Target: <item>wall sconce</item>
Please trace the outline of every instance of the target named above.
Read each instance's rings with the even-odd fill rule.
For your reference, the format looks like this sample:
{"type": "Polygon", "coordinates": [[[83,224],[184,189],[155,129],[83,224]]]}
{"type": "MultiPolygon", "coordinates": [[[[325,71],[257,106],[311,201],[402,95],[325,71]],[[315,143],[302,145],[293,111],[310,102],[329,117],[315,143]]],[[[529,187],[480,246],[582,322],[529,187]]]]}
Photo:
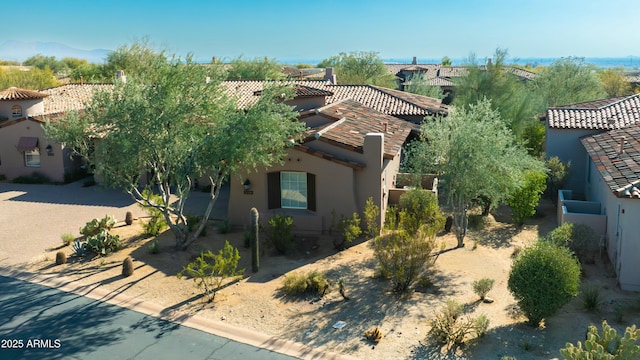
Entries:
{"type": "Polygon", "coordinates": [[[243,182],[244,190],[247,191],[251,189],[251,183],[249,179],[246,179],[244,183],[243,182]]]}
{"type": "Polygon", "coordinates": [[[47,145],[45,148],[45,150],[48,155],[52,155],[53,150],[51,145],[47,145]]]}

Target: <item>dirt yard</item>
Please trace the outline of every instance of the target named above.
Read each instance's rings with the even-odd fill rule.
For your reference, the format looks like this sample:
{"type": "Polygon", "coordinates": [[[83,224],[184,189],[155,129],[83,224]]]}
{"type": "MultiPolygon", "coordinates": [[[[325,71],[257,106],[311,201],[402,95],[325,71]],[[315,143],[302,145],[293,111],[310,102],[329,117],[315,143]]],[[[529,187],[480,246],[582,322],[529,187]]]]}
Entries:
{"type": "MultiPolygon", "coordinates": [[[[505,355],[521,359],[546,359],[559,357],[559,350],[567,343],[583,340],[588,324],[600,324],[605,318],[620,331],[639,320],[637,294],[620,291],[605,261],[585,266],[585,281],[600,284],[605,302],[598,313],[590,313],[583,309],[579,296],[539,328],[530,328],[517,309],[513,298],[507,289],[507,281],[514,250],[528,245],[555,227],[555,209],[545,200],[536,218],[528,220],[522,228],[511,224],[507,207],[499,210],[495,216],[490,216],[482,228],[469,231],[464,248],[444,252],[438,257],[432,286],[401,297],[391,293],[388,281],[376,277],[376,265],[369,242],[363,242],[337,253],[329,237],[298,238],[296,255],[278,256],[268,249],[262,257],[260,271],[251,273],[250,252],[244,246],[243,233],[217,234],[213,223],[208,226],[208,235],[200,239],[187,251],[174,251],[172,233],[166,232],[159,237],[160,253],[151,255],[148,245],[152,239],[140,236],[140,219],[129,227],[120,222],[112,232],[126,239],[125,248],[107,257],[88,260],[76,260],[70,247],[54,249],[34,259],[27,266],[28,271],[51,273],[74,279],[82,283],[96,285],[188,314],[195,314],[299,342],[308,345],[367,359],[499,359],[505,355]],[[244,279],[219,291],[213,303],[208,303],[190,279],[177,279],[176,275],[188,261],[194,258],[203,250],[220,248],[226,239],[241,251],[241,267],[246,269],[244,279]],[[490,321],[488,334],[477,342],[462,347],[449,350],[430,345],[428,321],[449,297],[465,305],[469,316],[486,315],[490,321]],[[322,298],[314,297],[299,298],[282,295],[281,289],[284,274],[293,271],[307,272],[315,269],[323,271],[334,285],[342,278],[350,300],[343,300],[336,287],[322,298]],[[472,281],[486,277],[495,279],[494,287],[488,295],[494,303],[481,303],[472,290],[472,281]],[[382,341],[376,345],[366,340],[362,333],[374,326],[379,326],[384,334],[382,341]],[[134,259],[135,271],[132,277],[122,278],[121,262],[128,255],[134,259]],[[61,249],[69,255],[70,263],[59,266],[54,266],[55,252],[61,249]],[[339,320],[347,324],[341,329],[332,328],[339,320]]],[[[438,242],[446,242],[448,250],[457,243],[452,233],[438,237],[438,242]]],[[[113,214],[120,219],[125,214],[113,214]]]]}

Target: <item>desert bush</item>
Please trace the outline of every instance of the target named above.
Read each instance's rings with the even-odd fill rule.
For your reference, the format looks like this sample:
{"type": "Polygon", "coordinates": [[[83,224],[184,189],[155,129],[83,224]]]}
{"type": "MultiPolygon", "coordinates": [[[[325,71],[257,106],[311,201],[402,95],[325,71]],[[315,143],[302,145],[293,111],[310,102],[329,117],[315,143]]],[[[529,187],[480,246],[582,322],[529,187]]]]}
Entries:
{"type": "Polygon", "coordinates": [[[370,341],[376,344],[377,344],[381,341],[383,337],[383,333],[382,332],[378,326],[375,326],[364,332],[364,336],[370,341]]]}
{"type": "Polygon", "coordinates": [[[489,321],[487,317],[482,315],[477,318],[463,317],[464,311],[464,306],[452,299],[448,299],[443,307],[430,321],[430,328],[429,335],[436,343],[450,347],[454,345],[462,344],[468,340],[481,337],[485,335],[488,329],[489,321]]]}
{"type": "Polygon", "coordinates": [[[55,261],[56,265],[61,265],[66,263],[67,261],[67,259],[66,254],[62,251],[58,251],[56,254],[56,259],[55,261]]]}
{"type": "Polygon", "coordinates": [[[588,327],[586,338],[583,345],[579,340],[576,346],[568,342],[565,348],[559,350],[562,356],[565,360],[602,359],[636,359],[640,358],[640,332],[635,325],[626,328],[624,336],[619,336],[614,328],[608,325],[606,319],[602,324],[602,335],[600,335],[596,326],[592,325],[588,327]]]}
{"type": "Polygon", "coordinates": [[[284,293],[291,295],[312,294],[323,296],[329,289],[329,283],[323,273],[318,271],[311,271],[307,273],[301,273],[295,272],[285,275],[282,289],[284,293]]]}
{"type": "Polygon", "coordinates": [[[13,178],[12,182],[20,184],[48,184],[52,183],[51,179],[46,175],[39,172],[34,172],[29,175],[24,175],[13,178]]]}
{"type": "Polygon", "coordinates": [[[508,288],[516,300],[520,308],[528,319],[531,325],[536,326],[545,318],[554,314],[571,299],[577,295],[580,281],[580,266],[578,262],[573,256],[570,250],[545,241],[538,241],[534,246],[523,249],[513,262],[508,279],[508,288]]]}
{"type": "Polygon", "coordinates": [[[133,263],[131,257],[127,257],[123,260],[122,269],[122,275],[125,277],[131,276],[134,272],[134,268],[133,263]]]}
{"type": "Polygon", "coordinates": [[[337,232],[334,237],[333,240],[334,247],[338,250],[343,250],[347,244],[349,244],[356,240],[362,233],[362,230],[360,226],[360,218],[358,214],[354,212],[351,218],[345,218],[343,215],[337,225],[337,232]]]}
{"type": "Polygon", "coordinates": [[[512,211],[512,218],[515,223],[521,225],[523,224],[525,219],[534,215],[536,210],[535,210],[546,187],[546,180],[547,176],[545,172],[541,171],[526,171],[524,176],[524,182],[521,187],[517,189],[514,193],[509,195],[508,203],[512,211]]]}
{"type": "MultiPolygon", "coordinates": [[[[184,215],[187,221],[187,226],[188,230],[190,233],[194,232],[197,228],[199,224],[202,219],[202,217],[194,214],[188,213],[184,215]]],[[[200,237],[206,236],[207,228],[205,225],[199,235],[200,237]]],[[[228,232],[227,228],[224,233],[228,232]]],[[[230,222],[228,222],[229,228],[230,226],[230,222]]],[[[222,233],[224,232],[219,232],[222,233]]]]}
{"type": "Polygon", "coordinates": [[[602,298],[599,285],[595,283],[587,283],[582,286],[581,291],[581,296],[583,307],[587,310],[593,312],[597,312],[602,304],[602,298]]]}
{"type": "Polygon", "coordinates": [[[192,278],[196,286],[202,289],[205,296],[209,296],[209,303],[214,300],[216,292],[221,286],[225,279],[232,277],[239,277],[244,273],[244,269],[238,269],[238,265],[240,258],[239,251],[226,241],[224,247],[216,254],[210,251],[202,252],[195,260],[188,264],[176,275],[180,279],[185,275],[192,278]]]}
{"type": "Polygon", "coordinates": [[[412,236],[405,231],[398,230],[386,233],[376,238],[373,243],[374,249],[374,255],[378,263],[380,274],[391,279],[394,291],[399,292],[405,292],[409,290],[417,279],[428,274],[435,264],[436,258],[432,254],[436,246],[435,237],[426,235],[420,232],[412,236]]]}
{"type": "MultiPolygon", "coordinates": [[[[142,225],[144,234],[150,236],[157,236],[168,226],[164,217],[164,214],[159,209],[149,206],[143,206],[141,203],[140,206],[149,216],[149,220],[142,225]]],[[[163,200],[162,196],[155,194],[149,189],[143,189],[142,195],[144,199],[148,199],[147,203],[162,204],[163,200]]]]}
{"type": "Polygon", "coordinates": [[[107,230],[103,229],[100,233],[86,237],[86,250],[90,251],[102,256],[105,256],[119,249],[121,245],[118,235],[113,235],[109,234],[107,230]]]}
{"type": "Polygon", "coordinates": [[[62,243],[66,246],[70,245],[73,241],[74,241],[75,237],[73,234],[69,233],[64,233],[66,234],[62,234],[61,237],[62,243]]]}
{"type": "Polygon", "coordinates": [[[231,221],[228,219],[224,219],[217,224],[217,229],[220,234],[224,234],[228,233],[231,229],[231,221]]]}
{"type": "Polygon", "coordinates": [[[364,211],[364,220],[366,228],[366,235],[372,239],[380,234],[380,230],[378,220],[380,214],[380,210],[378,206],[374,204],[372,196],[366,200],[364,211]]]}
{"type": "Polygon", "coordinates": [[[153,254],[157,254],[160,252],[160,248],[159,243],[157,238],[155,238],[149,243],[148,247],[149,253],[153,254]]]}
{"type": "Polygon", "coordinates": [[[468,228],[471,229],[476,230],[480,230],[486,227],[488,220],[487,216],[484,216],[480,214],[469,214],[467,218],[468,222],[468,228]]]}
{"type": "Polygon", "coordinates": [[[484,300],[487,293],[491,290],[493,286],[495,281],[494,279],[486,278],[482,278],[482,279],[474,281],[472,285],[474,293],[479,296],[481,300],[484,300]]]}
{"type": "Polygon", "coordinates": [[[293,218],[290,216],[276,215],[268,220],[269,228],[269,232],[268,236],[270,245],[274,246],[279,253],[286,254],[291,248],[293,239],[291,231],[293,226],[293,218]]]}
{"type": "Polygon", "coordinates": [[[412,189],[400,196],[399,201],[399,228],[405,230],[410,235],[417,234],[419,230],[429,236],[435,236],[443,227],[445,223],[445,218],[439,209],[437,196],[432,192],[422,189],[412,189]]]}
{"type": "Polygon", "coordinates": [[[544,240],[555,244],[559,246],[563,246],[568,248],[575,253],[575,254],[582,263],[593,263],[600,250],[598,240],[593,230],[590,226],[583,224],[565,223],[548,233],[544,238],[544,240]]]}
{"type": "Polygon", "coordinates": [[[106,231],[110,230],[114,227],[116,223],[116,219],[109,215],[105,215],[105,217],[101,219],[96,219],[98,218],[93,219],[85,224],[85,226],[80,229],[80,233],[86,237],[96,235],[102,232],[102,231],[106,231]]]}
{"type": "Polygon", "coordinates": [[[398,209],[395,205],[387,206],[387,210],[385,214],[385,219],[384,228],[388,230],[397,230],[398,228],[398,209]]]}
{"type": "Polygon", "coordinates": [[[545,164],[548,170],[547,185],[548,195],[552,202],[555,207],[557,204],[558,192],[564,185],[569,175],[570,168],[572,162],[564,163],[556,156],[554,156],[546,160],[545,164]]]}

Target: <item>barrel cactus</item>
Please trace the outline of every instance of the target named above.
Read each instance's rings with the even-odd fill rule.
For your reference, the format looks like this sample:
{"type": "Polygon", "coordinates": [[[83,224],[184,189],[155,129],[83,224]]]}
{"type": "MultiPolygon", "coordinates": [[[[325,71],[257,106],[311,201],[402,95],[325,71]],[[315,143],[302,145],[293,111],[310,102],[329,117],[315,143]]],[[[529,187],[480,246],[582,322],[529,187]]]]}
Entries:
{"type": "Polygon", "coordinates": [[[56,265],[58,265],[65,264],[67,261],[66,253],[62,252],[64,251],[60,251],[56,253],[56,265]]]}
{"type": "Polygon", "coordinates": [[[133,275],[134,269],[133,263],[131,257],[126,257],[123,262],[122,276],[126,277],[133,275]]]}

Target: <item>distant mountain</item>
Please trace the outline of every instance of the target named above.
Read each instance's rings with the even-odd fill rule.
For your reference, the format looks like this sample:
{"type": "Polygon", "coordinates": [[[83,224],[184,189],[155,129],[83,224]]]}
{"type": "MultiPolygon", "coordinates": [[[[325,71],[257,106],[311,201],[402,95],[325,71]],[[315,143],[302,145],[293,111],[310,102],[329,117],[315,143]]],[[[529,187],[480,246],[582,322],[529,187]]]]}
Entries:
{"type": "Polygon", "coordinates": [[[91,63],[103,63],[109,50],[102,49],[86,50],[76,49],[60,43],[50,42],[25,42],[12,40],[8,40],[0,44],[0,59],[4,60],[17,61],[21,62],[32,56],[39,54],[46,56],[54,56],[59,60],[65,57],[71,57],[85,59],[91,63]]]}

